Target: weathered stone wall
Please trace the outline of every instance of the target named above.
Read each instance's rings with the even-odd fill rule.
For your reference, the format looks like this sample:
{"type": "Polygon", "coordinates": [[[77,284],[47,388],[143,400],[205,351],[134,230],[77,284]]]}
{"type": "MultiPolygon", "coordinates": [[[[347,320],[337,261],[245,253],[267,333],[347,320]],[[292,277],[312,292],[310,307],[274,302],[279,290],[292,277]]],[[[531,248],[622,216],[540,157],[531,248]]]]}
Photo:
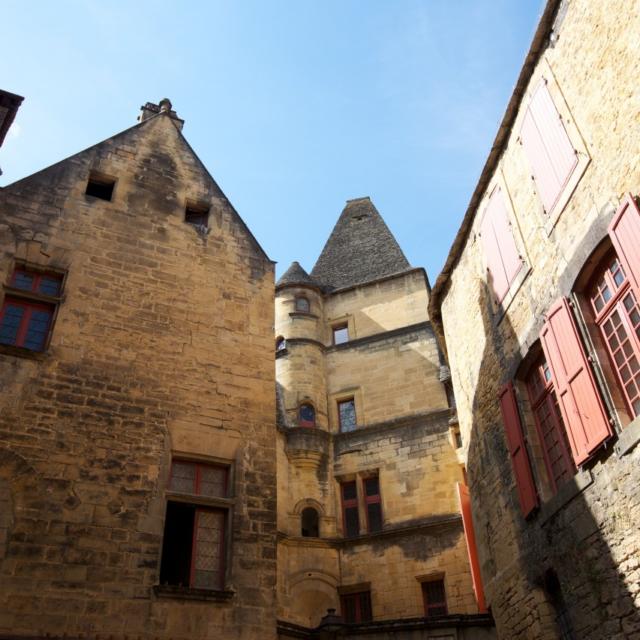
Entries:
{"type": "Polygon", "coordinates": [[[83,634],[87,637],[196,638],[270,638],[275,636],[275,488],[273,326],[273,267],[167,115],[161,115],[0,191],[0,280],[6,284],[16,260],[67,271],[67,280],[48,351],[37,357],[16,356],[5,349],[0,356],[0,485],[10,487],[11,519],[1,518],[8,539],[0,558],[0,632],[27,635],[83,634]],[[156,598],[152,587],[158,583],[168,473],[172,454],[228,462],[233,468],[233,506],[227,587],[236,593],[226,602],[203,602],[156,598]],[[111,203],[83,195],[91,168],[118,179],[111,203]],[[210,205],[210,232],[205,235],[183,221],[186,199],[210,205]]]}
{"type": "Polygon", "coordinates": [[[605,234],[617,203],[625,192],[640,193],[637,68],[640,15],[636,2],[575,0],[561,4],[554,44],[546,49],[529,82],[530,92],[543,76],[578,154],[581,177],[574,186],[570,184],[562,212],[551,220],[545,218],[518,135],[528,98],[526,94],[498,166],[446,290],[441,309],[471,489],[475,526],[487,596],[501,638],[560,638],[548,590],[544,590],[544,572],[552,567],[557,573],[576,638],[585,639],[636,638],[640,632],[640,590],[637,573],[640,538],[635,525],[640,509],[637,473],[640,452],[637,448],[623,457],[606,448],[557,496],[551,500],[537,449],[525,393],[517,389],[534,460],[534,473],[544,505],[528,522],[521,515],[497,399],[498,388],[513,376],[538,337],[544,314],[558,297],[569,294],[582,267],[605,234]],[[478,236],[480,215],[495,183],[507,194],[512,230],[525,265],[501,308],[496,308],[488,292],[482,244],[478,236]]]}

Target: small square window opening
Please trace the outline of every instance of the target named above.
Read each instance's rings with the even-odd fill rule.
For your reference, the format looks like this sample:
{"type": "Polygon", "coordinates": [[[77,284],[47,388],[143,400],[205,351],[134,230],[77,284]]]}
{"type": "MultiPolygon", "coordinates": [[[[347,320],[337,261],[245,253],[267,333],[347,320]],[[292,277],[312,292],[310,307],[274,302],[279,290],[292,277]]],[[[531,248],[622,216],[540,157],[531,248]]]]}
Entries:
{"type": "Polygon", "coordinates": [[[85,193],[90,196],[104,200],[111,201],[115,184],[115,179],[104,176],[91,171],[88,181],[85,193]]]}
{"type": "Polygon", "coordinates": [[[194,226],[208,227],[209,209],[206,207],[187,205],[185,212],[185,222],[194,226]]]}
{"type": "Polygon", "coordinates": [[[343,323],[333,327],[333,344],[336,345],[345,343],[349,341],[348,323],[343,323]]]}

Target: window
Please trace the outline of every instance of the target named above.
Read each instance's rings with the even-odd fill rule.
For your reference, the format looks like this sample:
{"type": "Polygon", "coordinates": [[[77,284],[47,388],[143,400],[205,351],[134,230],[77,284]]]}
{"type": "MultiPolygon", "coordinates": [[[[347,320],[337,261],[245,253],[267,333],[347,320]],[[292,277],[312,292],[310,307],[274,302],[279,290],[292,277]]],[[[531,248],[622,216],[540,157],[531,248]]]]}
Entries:
{"type": "Polygon", "coordinates": [[[160,584],[216,590],[223,590],[225,581],[226,530],[229,519],[230,502],[228,498],[229,467],[178,460],[173,460],[168,488],[170,493],[166,513],[160,574],[160,584]],[[191,501],[197,496],[197,504],[191,501]]]}
{"type": "Polygon", "coordinates": [[[308,427],[316,427],[316,422],[315,409],[310,403],[305,403],[300,405],[298,413],[298,422],[299,426],[308,427]]]}
{"type": "Polygon", "coordinates": [[[612,368],[616,375],[628,407],[634,417],[640,416],[640,309],[635,292],[631,287],[627,274],[613,250],[606,256],[597,270],[588,294],[595,318],[595,322],[599,329],[608,352],[612,368]]]}
{"type": "Polygon", "coordinates": [[[429,580],[421,583],[425,615],[427,617],[446,615],[448,614],[446,601],[444,579],[439,579],[429,580]]]}
{"type": "Polygon", "coordinates": [[[521,132],[521,139],[524,151],[533,173],[533,177],[544,208],[545,213],[549,214],[557,203],[562,192],[578,163],[578,155],[571,142],[549,92],[546,81],[542,80],[534,91],[523,121],[521,132]]]}
{"type": "Polygon", "coordinates": [[[185,211],[185,222],[194,226],[201,227],[208,227],[209,209],[206,205],[193,205],[187,204],[185,211]]]}
{"type": "Polygon", "coordinates": [[[504,197],[499,187],[495,187],[490,197],[481,222],[480,234],[487,267],[488,276],[495,298],[496,303],[502,302],[508,292],[511,285],[523,264],[515,243],[504,197]]]}
{"type": "Polygon", "coordinates": [[[547,472],[552,489],[555,493],[559,486],[571,478],[575,474],[576,469],[572,459],[566,432],[554,390],[551,372],[544,357],[540,356],[530,371],[526,381],[529,396],[547,472]]]}
{"type": "Polygon", "coordinates": [[[360,531],[358,503],[357,489],[356,480],[341,483],[342,508],[343,514],[343,530],[345,537],[354,537],[359,535],[360,531]]]}
{"type": "Polygon", "coordinates": [[[306,507],[301,514],[301,535],[304,537],[312,537],[316,538],[319,537],[319,519],[318,512],[312,507],[306,507]]]}
{"type": "Polygon", "coordinates": [[[337,402],[338,408],[338,413],[340,432],[346,432],[353,431],[357,425],[355,406],[355,401],[353,397],[351,398],[342,400],[337,402]]]}
{"type": "Polygon", "coordinates": [[[0,312],[0,344],[18,347],[36,352],[45,351],[51,331],[55,314],[62,290],[63,275],[59,273],[34,271],[24,267],[16,267],[12,274],[0,312]]]}
{"type": "Polygon", "coordinates": [[[381,502],[379,486],[379,480],[378,476],[363,478],[364,496],[367,520],[367,532],[372,533],[382,530],[382,517],[381,502]]]}
{"type": "Polygon", "coordinates": [[[276,353],[286,350],[287,346],[286,343],[286,339],[281,336],[276,339],[276,353]]]}
{"type": "Polygon", "coordinates": [[[306,297],[302,296],[295,297],[295,312],[308,313],[310,312],[310,305],[309,301],[306,297]]]}
{"type": "Polygon", "coordinates": [[[349,341],[348,323],[343,323],[332,328],[333,336],[333,344],[336,345],[345,343],[349,341]]]}
{"type": "Polygon", "coordinates": [[[349,624],[368,622],[372,620],[372,613],[370,591],[364,591],[362,592],[343,594],[340,596],[341,604],[341,611],[344,621],[349,624]]]}
{"type": "Polygon", "coordinates": [[[115,184],[115,179],[103,175],[92,171],[89,177],[85,193],[90,196],[108,201],[111,201],[115,184]]]}

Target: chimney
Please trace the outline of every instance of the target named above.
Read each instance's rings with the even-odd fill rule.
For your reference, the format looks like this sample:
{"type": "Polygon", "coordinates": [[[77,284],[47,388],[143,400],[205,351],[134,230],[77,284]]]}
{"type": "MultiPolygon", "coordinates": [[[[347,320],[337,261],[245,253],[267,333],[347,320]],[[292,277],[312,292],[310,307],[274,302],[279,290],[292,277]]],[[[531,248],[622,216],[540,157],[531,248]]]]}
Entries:
{"type": "Polygon", "coordinates": [[[150,102],[145,103],[142,107],[137,121],[142,122],[159,114],[164,114],[168,116],[173,120],[181,131],[184,124],[184,120],[180,119],[172,108],[172,103],[168,98],[164,98],[157,104],[150,102]]]}

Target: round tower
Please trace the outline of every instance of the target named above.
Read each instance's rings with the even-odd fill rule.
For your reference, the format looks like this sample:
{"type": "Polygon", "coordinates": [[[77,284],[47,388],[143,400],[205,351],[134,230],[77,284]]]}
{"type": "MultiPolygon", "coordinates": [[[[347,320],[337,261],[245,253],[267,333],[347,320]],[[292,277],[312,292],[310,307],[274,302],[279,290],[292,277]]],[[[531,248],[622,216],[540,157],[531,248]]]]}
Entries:
{"type": "Polygon", "coordinates": [[[286,417],[287,426],[315,427],[328,430],[325,370],[323,348],[323,298],[321,290],[298,262],[294,262],[276,284],[275,306],[276,376],[286,417]]]}

